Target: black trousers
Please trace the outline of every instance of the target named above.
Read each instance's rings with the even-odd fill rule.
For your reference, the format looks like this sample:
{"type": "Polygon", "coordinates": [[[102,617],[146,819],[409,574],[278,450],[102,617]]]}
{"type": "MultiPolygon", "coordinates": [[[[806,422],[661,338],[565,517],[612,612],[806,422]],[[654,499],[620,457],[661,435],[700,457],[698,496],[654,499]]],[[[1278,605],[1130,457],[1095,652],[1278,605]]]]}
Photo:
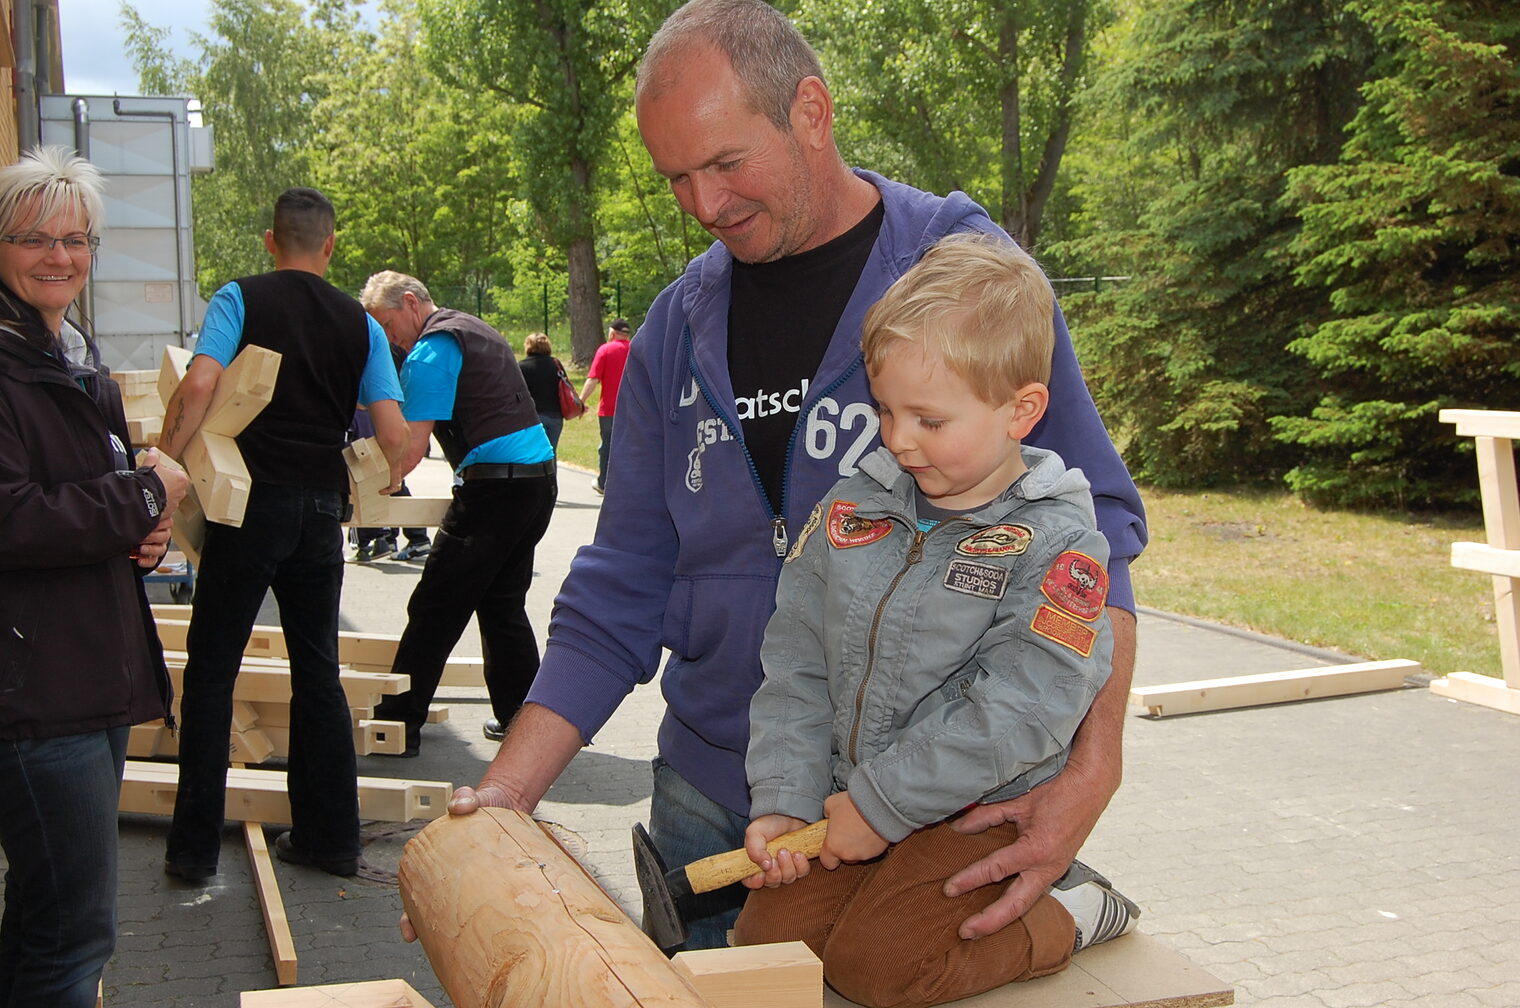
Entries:
{"type": "Polygon", "coordinates": [[[539,652],[524,602],[532,579],[534,550],[548,527],[557,493],[555,477],[544,476],[467,481],[455,488],[453,500],[439,528],[418,583],[408,604],[408,624],[400,640],[392,672],[410,676],[410,691],[387,699],[376,708],[376,718],[404,721],[413,735],[424,723],[448,658],[473,613],[479,620],[486,680],[494,715],[505,725],[520,707],[538,670],[539,652]]]}

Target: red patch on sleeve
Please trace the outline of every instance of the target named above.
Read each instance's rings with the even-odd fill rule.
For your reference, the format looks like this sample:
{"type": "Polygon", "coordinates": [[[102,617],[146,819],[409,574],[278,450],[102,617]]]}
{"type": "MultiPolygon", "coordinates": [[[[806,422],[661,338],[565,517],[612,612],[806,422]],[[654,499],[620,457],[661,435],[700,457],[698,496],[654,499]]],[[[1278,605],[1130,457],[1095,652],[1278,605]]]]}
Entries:
{"type": "Polygon", "coordinates": [[[850,548],[875,542],[887,536],[892,530],[892,523],[888,520],[869,520],[856,517],[854,511],[856,504],[852,502],[833,500],[830,505],[827,523],[827,533],[831,544],[840,549],[850,548]]]}
{"type": "Polygon", "coordinates": [[[1041,591],[1054,606],[1067,613],[1089,622],[1096,620],[1103,612],[1110,578],[1101,563],[1083,553],[1069,550],[1059,555],[1048,570],[1041,584],[1041,591]]]}

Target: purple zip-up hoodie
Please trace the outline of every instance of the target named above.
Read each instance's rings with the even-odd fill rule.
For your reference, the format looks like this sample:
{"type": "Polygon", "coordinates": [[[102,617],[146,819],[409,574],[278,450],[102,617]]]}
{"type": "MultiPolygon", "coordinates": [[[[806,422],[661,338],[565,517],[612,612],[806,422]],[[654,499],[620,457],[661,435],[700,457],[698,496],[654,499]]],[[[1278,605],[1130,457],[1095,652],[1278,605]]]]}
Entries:
{"type": "MultiPolygon", "coordinates": [[[[588,742],[635,685],[653,679],[663,647],[670,652],[661,685],[668,707],[657,738],[661,755],[704,795],[743,816],[749,808],[745,769],[750,698],[761,681],[760,646],[772,609],[782,558],[816,502],[880,442],[860,347],[861,324],[866,310],[938,239],[952,232],[999,230],[981,207],[959,191],[943,198],[856,169],[881,192],[885,212],[879,236],[805,397],[788,452],[780,514],[773,513],[743,441],[726,354],[732,256],[716,242],[658,296],[633,341],[621,388],[611,453],[612,469],[594,540],[579,550],[555,604],[545,655],[529,698],[572,722],[588,742]]],[[[1109,604],[1134,608],[1127,566],[1147,541],[1142,504],[1084,386],[1064,321],[1058,310],[1050,409],[1025,443],[1054,450],[1091,480],[1099,527],[1111,545],[1109,604]]]]}

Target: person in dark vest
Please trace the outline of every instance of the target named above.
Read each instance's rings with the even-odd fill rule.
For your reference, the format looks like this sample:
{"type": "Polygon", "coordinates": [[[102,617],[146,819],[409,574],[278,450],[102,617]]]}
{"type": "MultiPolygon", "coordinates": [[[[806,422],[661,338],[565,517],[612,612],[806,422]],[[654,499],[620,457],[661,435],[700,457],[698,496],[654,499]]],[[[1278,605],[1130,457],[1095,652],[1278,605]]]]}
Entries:
{"type": "Polygon", "coordinates": [[[391,488],[398,486],[409,433],[400,406],[400,385],[384,333],[355,300],[323,280],[334,246],[335,213],[331,203],[313,188],[292,188],[279,196],[264,244],[274,259],[275,271],[232,281],[211,300],[189,370],[168,404],[159,450],[178,459],[203,420],[224,370],[244,346],[259,345],[283,355],[271,401],[236,439],[252,482],[241,528],[208,521],[189,630],[181,709],[180,770],[174,817],[167,841],[165,872],[188,882],[201,882],[216,873],[223,822],[233,688],[247,640],[267,590],[273,589],[289,650],[292,686],[288,788],[293,829],[275,839],[276,855],[289,862],[314,865],[336,875],[354,875],[360,864],[357,775],[348,702],[339,683],[337,643],[348,474],[341,452],[356,403],[365,403],[392,471],[391,488]]]}
{"type": "Polygon", "coordinates": [[[554,453],[509,343],[499,332],[475,316],[435,305],[426,287],[416,278],[389,270],[372,275],[359,295],[364,307],[378,320],[392,343],[408,351],[400,373],[411,440],[400,471],[403,476],[421,460],[430,437],[436,437],[456,475],[453,496],[408,606],[408,619],[391,671],[410,676],[411,691],[383,700],[374,716],[406,724],[405,757],[419,754],[421,728],[450,653],[473,613],[477,618],[493,715],[485,724],[486,737],[498,740],[522,703],[537,672],[540,652],[524,605],[532,577],[534,550],[549,525],[557,493],[554,453]]]}

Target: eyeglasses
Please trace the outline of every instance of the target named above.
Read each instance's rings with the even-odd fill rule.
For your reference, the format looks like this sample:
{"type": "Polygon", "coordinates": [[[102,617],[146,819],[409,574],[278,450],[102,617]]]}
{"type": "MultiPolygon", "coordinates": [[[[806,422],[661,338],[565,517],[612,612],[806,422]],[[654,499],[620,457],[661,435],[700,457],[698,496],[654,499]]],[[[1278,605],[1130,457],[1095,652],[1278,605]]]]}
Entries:
{"type": "Polygon", "coordinates": [[[0,240],[14,245],[25,250],[35,252],[45,250],[51,252],[57,245],[62,244],[66,252],[72,255],[91,254],[97,250],[101,241],[100,237],[92,235],[74,235],[55,237],[34,232],[23,234],[0,235],[0,240]]]}

